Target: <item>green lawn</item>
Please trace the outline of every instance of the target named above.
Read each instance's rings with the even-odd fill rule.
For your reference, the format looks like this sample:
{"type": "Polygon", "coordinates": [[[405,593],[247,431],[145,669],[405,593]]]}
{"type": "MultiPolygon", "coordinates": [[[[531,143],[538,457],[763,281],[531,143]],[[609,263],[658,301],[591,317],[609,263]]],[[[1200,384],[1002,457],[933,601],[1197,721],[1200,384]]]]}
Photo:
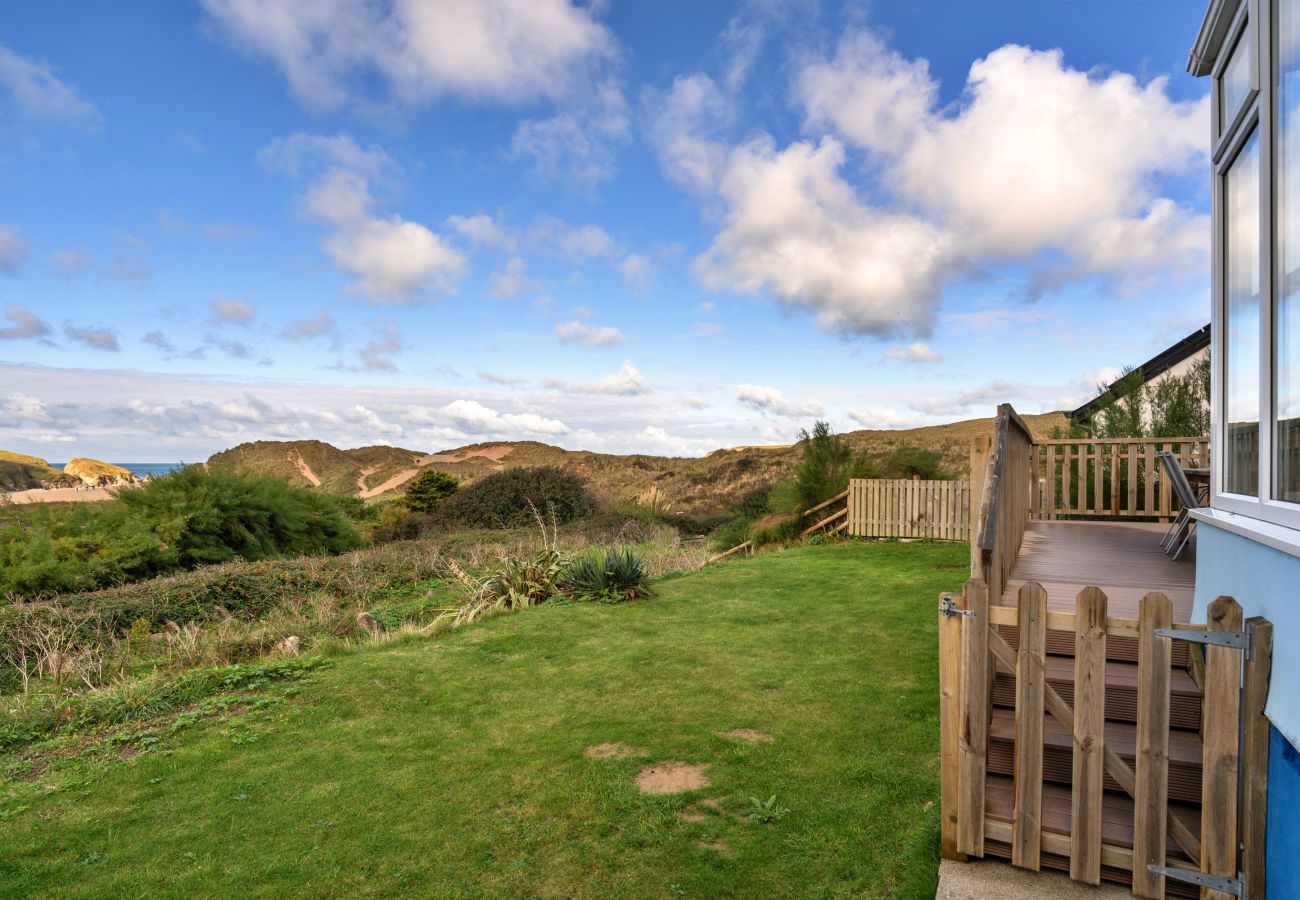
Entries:
{"type": "Polygon", "coordinates": [[[937,704],[935,626],[937,594],[962,584],[968,552],[961,544],[855,544],[768,553],[658,583],[659,597],[624,605],[562,604],[544,606],[447,635],[340,655],[298,683],[268,682],[257,695],[140,752],[94,753],[54,765],[36,782],[0,787],[0,896],[720,896],[933,896],[938,858],[937,704]],[[642,794],[633,781],[641,767],[666,759],[706,764],[711,786],[677,796],[642,794]],[[749,820],[751,797],[772,797],[789,813],[766,824],[749,820]],[[645,749],[644,757],[592,759],[583,750],[607,741],[645,749]],[[752,744],[719,733],[741,727],[767,732],[774,740],[752,744]]]}

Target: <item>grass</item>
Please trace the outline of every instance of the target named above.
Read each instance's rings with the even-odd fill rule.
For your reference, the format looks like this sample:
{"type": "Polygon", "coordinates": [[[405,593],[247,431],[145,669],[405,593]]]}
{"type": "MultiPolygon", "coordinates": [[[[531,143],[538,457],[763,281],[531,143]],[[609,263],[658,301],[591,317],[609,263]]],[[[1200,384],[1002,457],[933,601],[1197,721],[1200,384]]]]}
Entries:
{"type": "Polygon", "coordinates": [[[967,553],[962,545],[855,543],[775,552],[658,582],[658,599],[622,604],[549,604],[446,635],[339,655],[288,686],[273,680],[200,707],[211,714],[182,731],[157,728],[153,742],[119,736],[112,753],[89,748],[50,763],[32,781],[16,778],[33,760],[11,757],[0,795],[1,896],[615,896],[933,896],[938,855],[935,597],[961,582],[967,553]],[[706,764],[711,786],[682,795],[642,795],[633,782],[641,767],[667,759],[706,764]],[[583,750],[607,741],[644,749],[644,757],[592,759],[583,750]],[[774,739],[752,744],[720,734],[739,727],[764,731],[774,739]],[[769,797],[780,816],[749,816],[769,797]]]}

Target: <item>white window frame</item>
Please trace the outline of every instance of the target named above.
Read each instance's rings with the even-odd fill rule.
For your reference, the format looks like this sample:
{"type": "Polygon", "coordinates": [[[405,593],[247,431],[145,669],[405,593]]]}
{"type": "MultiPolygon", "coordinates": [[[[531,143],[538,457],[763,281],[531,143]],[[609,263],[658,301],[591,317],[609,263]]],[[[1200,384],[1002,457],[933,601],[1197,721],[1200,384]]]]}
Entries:
{"type": "Polygon", "coordinates": [[[1300,530],[1300,504],[1272,499],[1276,486],[1276,464],[1274,453],[1276,402],[1275,273],[1274,269],[1276,172],[1274,167],[1277,120],[1274,98],[1278,61],[1271,28],[1278,0],[1246,0],[1239,8],[1212,73],[1213,167],[1212,326],[1211,507],[1300,530]],[[1259,136],[1259,201],[1260,329],[1258,498],[1224,492],[1226,417],[1226,313],[1224,185],[1228,169],[1256,129],[1259,136]],[[1251,42],[1251,89],[1241,109],[1233,111],[1228,122],[1221,121],[1221,79],[1229,54],[1242,40],[1251,42]]]}

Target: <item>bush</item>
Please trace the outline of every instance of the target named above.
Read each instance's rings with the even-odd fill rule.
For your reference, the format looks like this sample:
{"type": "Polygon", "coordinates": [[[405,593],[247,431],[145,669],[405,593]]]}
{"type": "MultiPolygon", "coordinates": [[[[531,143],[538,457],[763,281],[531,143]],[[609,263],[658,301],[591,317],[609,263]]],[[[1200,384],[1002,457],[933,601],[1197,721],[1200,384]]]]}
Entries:
{"type": "Polygon", "coordinates": [[[564,593],[573,599],[588,600],[612,603],[632,600],[654,595],[647,583],[648,576],[643,561],[628,549],[612,549],[603,555],[589,555],[575,559],[561,577],[560,586],[564,593]]]}
{"type": "Polygon", "coordinates": [[[888,477],[897,478],[918,478],[926,480],[946,480],[952,477],[943,467],[941,456],[936,451],[912,447],[899,447],[888,457],[884,469],[890,473],[888,477]]]}
{"type": "Polygon", "coordinates": [[[425,469],[410,482],[405,491],[405,505],[415,512],[430,513],[460,489],[460,481],[448,474],[435,469],[425,469]]]}
{"type": "Polygon", "coordinates": [[[580,477],[556,467],[514,469],[493,473],[462,489],[442,505],[440,512],[451,521],[466,525],[491,528],[512,527],[532,524],[536,510],[548,519],[560,524],[586,517],[594,511],[595,505],[585,483],[580,477]]]}

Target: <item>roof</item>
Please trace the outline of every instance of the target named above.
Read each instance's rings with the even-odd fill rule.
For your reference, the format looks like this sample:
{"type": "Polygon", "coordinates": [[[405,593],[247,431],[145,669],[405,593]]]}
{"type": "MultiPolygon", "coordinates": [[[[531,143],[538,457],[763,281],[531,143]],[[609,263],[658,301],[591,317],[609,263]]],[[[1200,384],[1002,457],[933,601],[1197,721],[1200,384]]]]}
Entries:
{"type": "MultiPolygon", "coordinates": [[[[1162,351],[1136,368],[1141,372],[1145,383],[1149,382],[1170,369],[1209,346],[1211,338],[1211,326],[1208,324],[1162,351]]],[[[1069,418],[1079,424],[1085,423],[1104,405],[1115,399],[1108,390],[1068,414],[1069,418]]]]}

